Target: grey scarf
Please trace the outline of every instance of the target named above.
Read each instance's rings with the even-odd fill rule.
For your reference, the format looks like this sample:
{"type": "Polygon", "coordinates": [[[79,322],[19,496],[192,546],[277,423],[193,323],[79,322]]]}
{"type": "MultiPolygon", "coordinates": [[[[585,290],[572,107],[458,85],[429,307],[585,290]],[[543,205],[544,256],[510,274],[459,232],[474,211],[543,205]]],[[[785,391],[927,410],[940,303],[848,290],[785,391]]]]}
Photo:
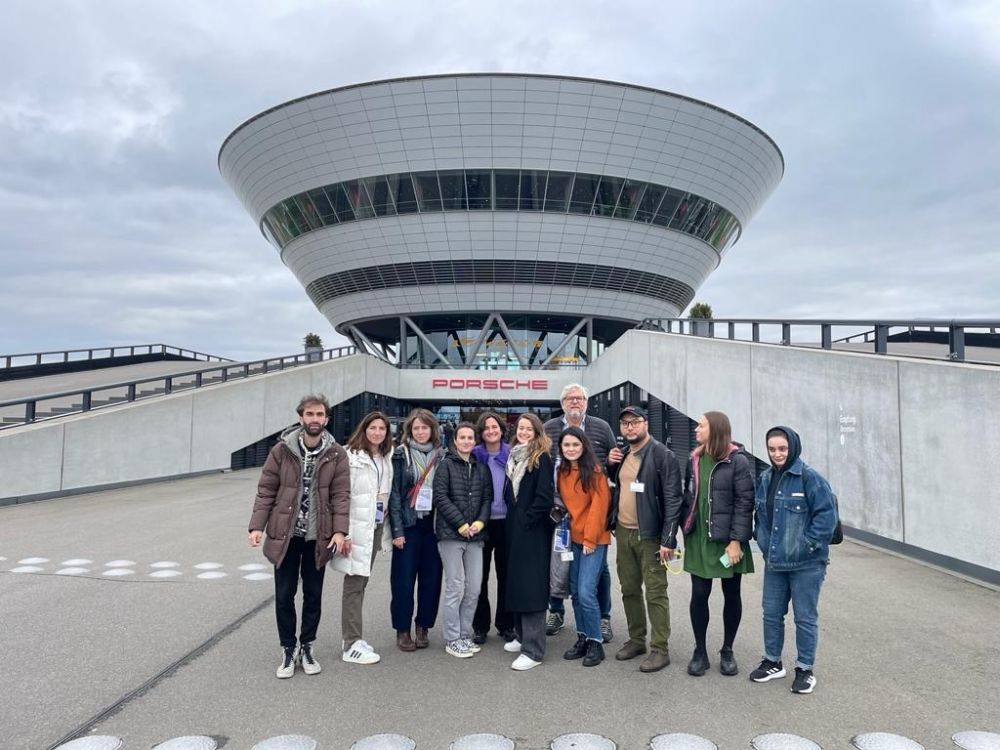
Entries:
{"type": "Polygon", "coordinates": [[[529,445],[521,443],[512,448],[506,464],[506,473],[511,482],[514,500],[516,502],[520,484],[528,468],[528,453],[529,445]]]}

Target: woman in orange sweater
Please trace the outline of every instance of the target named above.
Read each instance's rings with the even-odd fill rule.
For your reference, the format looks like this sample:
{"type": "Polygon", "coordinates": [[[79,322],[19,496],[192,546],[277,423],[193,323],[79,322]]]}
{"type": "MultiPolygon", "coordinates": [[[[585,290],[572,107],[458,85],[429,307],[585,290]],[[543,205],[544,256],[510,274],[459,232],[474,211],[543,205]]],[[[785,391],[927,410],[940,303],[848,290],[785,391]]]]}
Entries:
{"type": "Polygon", "coordinates": [[[560,434],[559,447],[558,490],[571,518],[572,559],[569,582],[577,633],[577,642],[564,653],[564,659],[570,660],[583,658],[583,666],[595,666],[604,660],[603,640],[600,628],[600,610],[597,597],[598,584],[606,559],[611,536],[606,526],[611,497],[607,479],[598,461],[590,440],[580,428],[568,427],[560,434]]]}

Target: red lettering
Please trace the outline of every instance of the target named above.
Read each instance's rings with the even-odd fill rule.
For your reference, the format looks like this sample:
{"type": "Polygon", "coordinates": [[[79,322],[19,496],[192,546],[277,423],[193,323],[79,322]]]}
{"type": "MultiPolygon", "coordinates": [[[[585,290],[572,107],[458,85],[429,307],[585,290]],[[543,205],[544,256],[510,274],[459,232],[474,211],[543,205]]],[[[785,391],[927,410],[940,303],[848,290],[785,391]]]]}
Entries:
{"type": "Polygon", "coordinates": [[[432,388],[438,388],[447,387],[448,383],[447,379],[432,379],[432,388]]]}
{"type": "Polygon", "coordinates": [[[465,381],[461,379],[454,379],[449,381],[447,386],[451,389],[463,389],[465,386],[465,381]]]}
{"type": "Polygon", "coordinates": [[[522,381],[518,380],[519,381],[515,381],[515,388],[518,389],[524,388],[525,389],[531,389],[531,380],[522,381]]]}
{"type": "Polygon", "coordinates": [[[487,379],[482,381],[483,385],[482,386],[483,389],[494,390],[498,388],[498,381],[494,379],[487,379]]]}
{"type": "Polygon", "coordinates": [[[481,381],[477,379],[470,379],[465,382],[466,388],[481,388],[481,381]]]}
{"type": "Polygon", "coordinates": [[[547,390],[548,385],[547,381],[543,380],[532,380],[530,385],[530,389],[535,390],[547,390]]]}
{"type": "Polygon", "coordinates": [[[510,379],[501,379],[499,382],[499,389],[503,390],[515,389],[515,381],[510,379]]]}

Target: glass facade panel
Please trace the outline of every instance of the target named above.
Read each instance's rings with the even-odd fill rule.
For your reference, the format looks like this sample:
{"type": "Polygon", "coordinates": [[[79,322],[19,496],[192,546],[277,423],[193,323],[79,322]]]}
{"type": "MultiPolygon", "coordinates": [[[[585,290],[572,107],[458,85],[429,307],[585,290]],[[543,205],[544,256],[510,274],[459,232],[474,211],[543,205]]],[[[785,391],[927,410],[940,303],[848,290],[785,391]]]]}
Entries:
{"type": "Polygon", "coordinates": [[[646,183],[630,180],[626,180],[622,190],[619,196],[618,203],[613,214],[615,218],[620,218],[632,220],[639,205],[646,187],[646,183]]]}
{"type": "Polygon", "coordinates": [[[348,197],[343,182],[334,186],[335,193],[329,193],[339,220],[342,222],[353,221],[355,218],[354,210],[351,202],[348,197]]]}
{"type": "Polygon", "coordinates": [[[519,210],[541,211],[543,206],[547,175],[545,171],[538,171],[522,170],[521,176],[519,206],[519,210]]]}
{"type": "Polygon", "coordinates": [[[600,176],[588,174],[577,174],[575,179],[570,201],[569,206],[569,213],[585,214],[589,215],[591,213],[595,197],[600,180],[600,176]]]}
{"type": "Polygon", "coordinates": [[[660,186],[648,184],[640,201],[634,216],[634,220],[646,223],[650,223],[655,215],[666,189],[660,186]]]}
{"type": "Polygon", "coordinates": [[[679,191],[668,188],[653,219],[653,223],[664,227],[668,226],[678,207],[680,205],[685,194],[679,191]]]}
{"type": "Polygon", "coordinates": [[[424,173],[414,173],[414,178],[417,190],[417,199],[420,212],[438,212],[442,211],[441,195],[436,172],[428,172],[424,173]]]}
{"type": "MultiPolygon", "coordinates": [[[[721,251],[739,239],[741,228],[735,217],[720,205],[700,196],[654,184],[608,176],[534,170],[449,170],[438,172],[407,173],[363,178],[312,189],[284,200],[265,213],[260,227],[270,241],[281,248],[303,233],[341,222],[400,214],[449,210],[517,210],[596,215],[655,224],[695,236],[721,251]]],[[[539,274],[546,270],[540,264],[539,274]]]]}
{"type": "Polygon", "coordinates": [[[492,208],[492,173],[488,171],[470,172],[465,173],[468,207],[472,210],[488,210],[492,208]]]}
{"type": "Polygon", "coordinates": [[[332,205],[324,189],[318,188],[308,192],[309,197],[319,213],[319,215],[324,224],[334,224],[338,222],[332,205]]]}
{"type": "Polygon", "coordinates": [[[544,207],[544,211],[566,213],[572,189],[574,175],[571,173],[551,172],[548,177],[544,207]]]}
{"type": "Polygon", "coordinates": [[[410,174],[388,175],[387,180],[390,192],[398,214],[403,214],[416,213],[418,208],[415,191],[413,185],[410,174]]]}
{"type": "Polygon", "coordinates": [[[602,176],[599,184],[594,205],[594,214],[604,216],[612,216],[624,183],[623,179],[605,176],[602,176]]]}
{"type": "Polygon", "coordinates": [[[518,206],[519,182],[519,171],[508,171],[498,170],[494,172],[495,204],[496,210],[516,210],[518,206]]]}
{"type": "Polygon", "coordinates": [[[395,215],[396,211],[391,196],[388,184],[384,176],[366,178],[363,182],[371,202],[374,213],[377,216],[395,215]]]}
{"type": "Polygon", "coordinates": [[[444,210],[465,210],[469,207],[466,198],[464,173],[460,171],[441,171],[439,175],[439,179],[444,210]]]}

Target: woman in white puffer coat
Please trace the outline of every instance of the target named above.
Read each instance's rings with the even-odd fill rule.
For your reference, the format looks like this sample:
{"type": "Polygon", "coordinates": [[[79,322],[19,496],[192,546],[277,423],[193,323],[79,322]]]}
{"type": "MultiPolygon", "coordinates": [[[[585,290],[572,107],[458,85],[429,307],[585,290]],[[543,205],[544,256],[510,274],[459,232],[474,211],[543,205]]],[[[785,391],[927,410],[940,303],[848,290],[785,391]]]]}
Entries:
{"type": "Polygon", "coordinates": [[[330,563],[332,568],[345,573],[342,597],[343,662],[366,665],[377,663],[381,657],[362,637],[364,595],[376,553],[387,544],[390,533],[386,521],[393,471],[391,459],[392,445],[388,417],[380,411],[368,413],[356,428],[346,444],[351,480],[350,515],[350,531],[344,555],[335,557],[330,563]]]}

